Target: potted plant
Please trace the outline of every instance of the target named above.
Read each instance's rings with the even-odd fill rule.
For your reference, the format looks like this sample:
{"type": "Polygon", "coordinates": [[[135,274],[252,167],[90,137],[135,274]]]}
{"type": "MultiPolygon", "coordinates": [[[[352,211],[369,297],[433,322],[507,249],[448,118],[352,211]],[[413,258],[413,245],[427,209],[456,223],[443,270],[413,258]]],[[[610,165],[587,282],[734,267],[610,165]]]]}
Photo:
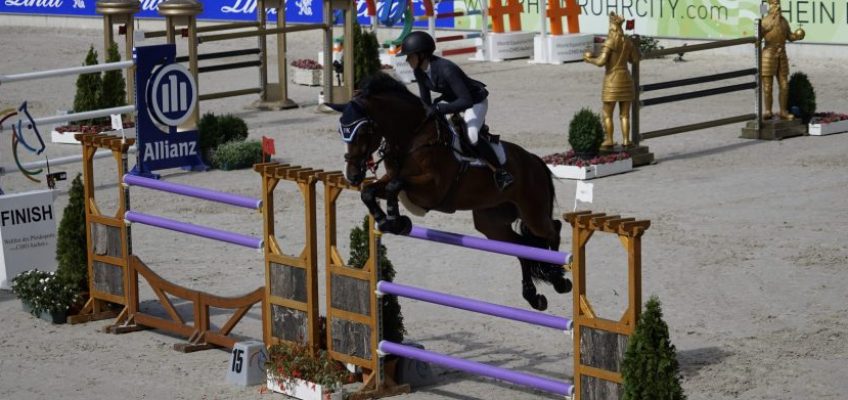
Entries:
{"type": "Polygon", "coordinates": [[[299,59],[289,63],[293,68],[293,72],[292,81],[296,84],[311,86],[320,86],[323,82],[323,66],[315,60],[307,59],[299,59]]]}
{"type": "Polygon", "coordinates": [[[600,116],[587,108],[583,108],[576,113],[569,124],[568,141],[575,153],[577,157],[586,160],[596,157],[599,152],[602,143],[604,139],[604,133],[601,121],[600,116]]]}
{"type": "Polygon", "coordinates": [[[803,124],[809,124],[811,119],[815,113],[816,109],[816,98],[815,91],[807,75],[802,72],[796,72],[791,75],[789,82],[788,97],[788,105],[793,114],[800,118],[803,124]]]}
{"type": "Polygon", "coordinates": [[[79,301],[78,288],[74,285],[65,283],[57,277],[55,273],[32,269],[19,274],[12,280],[12,290],[21,301],[24,310],[37,317],[58,324],[66,322],[68,309],[79,301]]]}
{"type": "Polygon", "coordinates": [[[201,118],[197,125],[199,136],[198,146],[203,160],[207,165],[214,165],[213,160],[216,151],[218,147],[226,143],[233,142],[241,142],[245,141],[249,134],[247,125],[243,119],[229,114],[221,115],[216,115],[213,113],[205,113],[201,118]]]}
{"type": "Polygon", "coordinates": [[[837,133],[848,132],[848,114],[830,112],[814,113],[809,124],[809,135],[822,136],[837,133]]]}
{"type": "Polygon", "coordinates": [[[332,359],[326,351],[314,348],[298,342],[283,342],[270,346],[266,363],[268,389],[292,397],[304,400],[341,400],[343,396],[343,384],[352,381],[353,377],[342,364],[332,359]]]}
{"type": "Polygon", "coordinates": [[[632,170],[632,158],[628,153],[622,152],[599,155],[587,160],[581,158],[577,156],[574,150],[569,150],[568,152],[562,153],[556,153],[541,157],[557,178],[585,180],[626,172],[632,170]]]}

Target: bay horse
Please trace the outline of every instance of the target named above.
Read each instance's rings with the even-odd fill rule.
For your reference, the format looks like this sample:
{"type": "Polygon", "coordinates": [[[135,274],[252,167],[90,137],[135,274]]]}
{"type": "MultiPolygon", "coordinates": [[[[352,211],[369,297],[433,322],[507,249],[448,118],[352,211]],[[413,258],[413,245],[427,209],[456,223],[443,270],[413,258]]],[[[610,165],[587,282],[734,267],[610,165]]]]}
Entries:
{"type": "MultiPolygon", "coordinates": [[[[399,213],[398,200],[400,194],[407,209],[414,213],[416,208],[451,213],[457,210],[472,210],[475,229],[490,239],[554,250],[559,249],[561,222],[552,219],[555,196],[552,173],[539,157],[512,143],[502,142],[507,158],[506,169],[514,176],[514,182],[502,192],[498,190],[491,171],[486,167],[469,167],[455,157],[450,130],[439,122],[442,118],[428,114],[422,101],[402,84],[386,74],[378,73],[364,81],[352,100],[345,104],[327,104],[330,108],[343,113],[340,119],[340,133],[346,145],[344,178],[352,185],[360,185],[365,178],[368,162],[379,149],[385,163],[385,175],[361,189],[361,197],[382,232],[408,234],[412,226],[411,220],[399,213]],[[379,206],[378,197],[386,200],[388,214],[379,206]],[[518,233],[512,228],[515,221],[520,221],[518,233]]],[[[519,258],[522,271],[522,295],[534,309],[543,310],[547,308],[547,299],[536,291],[535,281],[547,281],[559,293],[566,293],[572,289],[562,266],[519,258]]]]}

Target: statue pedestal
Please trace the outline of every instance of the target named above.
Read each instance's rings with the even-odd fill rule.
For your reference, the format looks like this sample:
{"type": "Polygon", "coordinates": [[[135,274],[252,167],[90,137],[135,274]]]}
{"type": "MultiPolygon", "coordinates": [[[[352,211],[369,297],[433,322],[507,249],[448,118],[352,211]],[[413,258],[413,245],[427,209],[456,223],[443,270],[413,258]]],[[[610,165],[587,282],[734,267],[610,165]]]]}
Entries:
{"type": "Polygon", "coordinates": [[[632,166],[635,167],[652,164],[654,163],[654,155],[650,152],[648,147],[643,145],[637,146],[632,146],[624,147],[617,143],[613,149],[601,149],[599,154],[605,155],[613,153],[617,153],[622,151],[626,152],[631,156],[632,162],[632,166]]]}
{"type": "Polygon", "coordinates": [[[807,126],[803,125],[800,119],[791,120],[791,121],[775,119],[761,121],[761,132],[756,131],[755,121],[749,121],[743,129],[740,138],[748,139],[771,140],[781,140],[790,137],[807,135],[807,126]]]}

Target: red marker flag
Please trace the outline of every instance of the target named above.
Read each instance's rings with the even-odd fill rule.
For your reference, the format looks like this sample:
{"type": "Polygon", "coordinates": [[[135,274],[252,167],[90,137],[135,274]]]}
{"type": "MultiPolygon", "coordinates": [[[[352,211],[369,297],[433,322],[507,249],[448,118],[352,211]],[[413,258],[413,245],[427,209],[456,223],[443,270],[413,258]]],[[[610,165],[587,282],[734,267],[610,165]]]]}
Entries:
{"type": "Polygon", "coordinates": [[[274,139],[272,138],[267,137],[263,136],[262,139],[262,149],[263,153],[269,155],[267,156],[275,155],[275,148],[274,139]]]}
{"type": "Polygon", "coordinates": [[[627,20],[626,23],[626,30],[633,30],[635,27],[635,19],[631,20],[627,20]]]}

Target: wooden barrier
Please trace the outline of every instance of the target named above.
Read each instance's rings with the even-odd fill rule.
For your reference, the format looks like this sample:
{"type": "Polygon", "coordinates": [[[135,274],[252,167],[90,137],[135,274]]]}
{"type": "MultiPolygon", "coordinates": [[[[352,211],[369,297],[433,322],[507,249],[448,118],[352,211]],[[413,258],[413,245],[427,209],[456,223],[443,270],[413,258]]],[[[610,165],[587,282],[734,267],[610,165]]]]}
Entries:
{"type": "Polygon", "coordinates": [[[127,168],[126,152],[132,142],[115,136],[86,134],[77,136],[83,144],[85,185],[86,227],[89,246],[89,270],[91,297],[86,306],[86,314],[70,318],[71,323],[118,317],[107,331],[119,333],[154,327],[187,337],[190,342],[175,346],[180,351],[194,351],[216,346],[231,347],[235,340],[228,335],[253,304],[262,302],[263,339],[266,345],[298,341],[321,346],[318,277],[316,185],[322,183],[324,190],[326,288],[326,348],[333,359],[361,367],[364,386],[349,398],[361,399],[382,397],[409,392],[410,387],[394,382],[394,365],[384,362],[384,354],[396,354],[549,391],[579,399],[617,398],[621,390],[621,360],[641,310],[641,238],[651,222],[584,211],[562,216],[574,228],[572,254],[521,246],[503,247],[500,242],[467,236],[442,233],[419,227],[409,238],[451,244],[485,251],[534,258],[563,264],[571,270],[574,279],[573,320],[382,281],[380,274],[378,250],[381,236],[369,219],[369,257],[362,269],[347,266],[337,244],[337,200],[343,191],[360,191],[347,183],[341,172],[331,172],[272,162],[253,166],[262,179],[262,199],[256,200],[171,183],[147,182],[142,178],[122,179],[129,184],[249,208],[260,208],[264,218],[262,245],[265,255],[265,285],[241,297],[225,298],[186,288],[162,279],[132,253],[130,229],[124,219],[128,211],[129,187],[120,189],[116,216],[104,216],[97,207],[93,189],[93,155],[100,147],[111,150],[121,178],[127,168]],[[574,380],[572,384],[415,349],[382,340],[382,292],[561,330],[572,329],[574,341],[574,380]],[[628,254],[628,307],[619,321],[597,318],[587,295],[585,246],[596,231],[617,235],[628,254]],[[285,255],[278,244],[274,216],[274,192],[281,180],[296,184],[304,202],[305,244],[296,256],[285,255]],[[138,275],[147,280],[170,319],[145,314],[138,309],[138,275]],[[193,302],[193,326],[186,323],[170,302],[168,294],[193,302]],[[234,314],[217,330],[209,323],[209,307],[232,309],[234,314]]]}

